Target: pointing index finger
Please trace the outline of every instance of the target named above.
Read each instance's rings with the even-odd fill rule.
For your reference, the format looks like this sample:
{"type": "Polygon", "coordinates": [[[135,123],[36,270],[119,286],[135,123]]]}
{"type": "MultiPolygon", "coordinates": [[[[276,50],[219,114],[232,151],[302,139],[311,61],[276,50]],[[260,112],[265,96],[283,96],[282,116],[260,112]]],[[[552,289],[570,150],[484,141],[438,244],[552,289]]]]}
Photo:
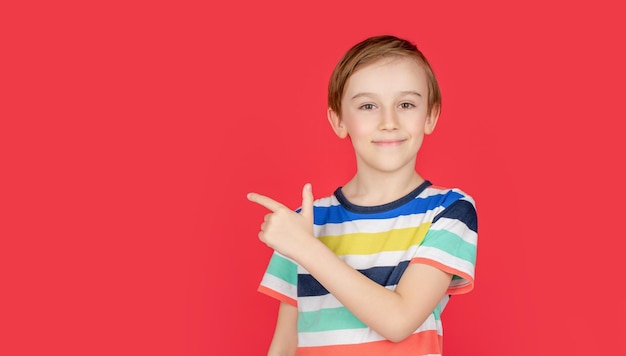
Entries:
{"type": "Polygon", "coordinates": [[[272,211],[275,212],[280,209],[284,208],[286,207],[282,204],[266,196],[256,193],[248,193],[247,196],[248,200],[263,206],[272,211]]]}

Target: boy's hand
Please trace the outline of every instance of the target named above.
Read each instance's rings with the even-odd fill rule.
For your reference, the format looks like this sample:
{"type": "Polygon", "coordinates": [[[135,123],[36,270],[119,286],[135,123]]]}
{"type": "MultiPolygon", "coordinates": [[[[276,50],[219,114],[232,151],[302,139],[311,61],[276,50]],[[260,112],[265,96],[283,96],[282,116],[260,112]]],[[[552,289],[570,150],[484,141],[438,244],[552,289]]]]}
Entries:
{"type": "Polygon", "coordinates": [[[299,214],[290,209],[284,205],[268,197],[255,193],[248,193],[247,198],[251,201],[261,205],[273,211],[265,216],[264,221],[261,225],[261,230],[258,235],[260,240],[269,246],[287,257],[294,258],[300,248],[302,248],[306,239],[313,238],[313,197],[311,184],[304,184],[302,195],[302,206],[299,214]]]}

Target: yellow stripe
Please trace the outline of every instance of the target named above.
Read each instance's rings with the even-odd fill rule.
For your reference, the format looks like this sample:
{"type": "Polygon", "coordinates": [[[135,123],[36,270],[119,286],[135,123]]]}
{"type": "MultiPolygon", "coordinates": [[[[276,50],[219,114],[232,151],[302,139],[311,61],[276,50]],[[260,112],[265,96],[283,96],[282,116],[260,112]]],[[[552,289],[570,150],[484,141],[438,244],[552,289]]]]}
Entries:
{"type": "Polygon", "coordinates": [[[423,240],[431,225],[429,221],[417,227],[404,228],[378,233],[359,233],[347,234],[336,236],[323,236],[318,238],[337,255],[360,254],[371,254],[389,251],[402,251],[407,250],[410,246],[419,245],[423,240]]]}

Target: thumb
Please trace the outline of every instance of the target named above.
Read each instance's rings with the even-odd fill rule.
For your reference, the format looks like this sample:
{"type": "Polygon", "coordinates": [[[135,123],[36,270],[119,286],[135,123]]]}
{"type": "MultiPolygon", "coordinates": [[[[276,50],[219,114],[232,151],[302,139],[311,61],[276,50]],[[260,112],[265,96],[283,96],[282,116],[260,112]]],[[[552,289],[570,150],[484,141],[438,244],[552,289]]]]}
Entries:
{"type": "Polygon", "coordinates": [[[302,192],[302,206],[300,214],[305,217],[307,217],[313,224],[313,203],[314,199],[312,191],[312,187],[310,183],[304,185],[302,192]]]}

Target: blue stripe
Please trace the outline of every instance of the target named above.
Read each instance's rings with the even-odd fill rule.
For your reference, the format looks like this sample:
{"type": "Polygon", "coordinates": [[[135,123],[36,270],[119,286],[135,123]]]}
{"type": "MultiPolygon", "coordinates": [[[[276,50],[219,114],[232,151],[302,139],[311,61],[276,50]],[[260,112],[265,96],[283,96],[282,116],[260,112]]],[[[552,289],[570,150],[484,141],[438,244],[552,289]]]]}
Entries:
{"type": "Polygon", "coordinates": [[[446,193],[435,195],[424,198],[417,197],[407,204],[391,209],[386,209],[379,211],[373,210],[368,213],[356,213],[347,210],[341,205],[327,207],[314,207],[314,223],[317,225],[322,225],[330,223],[336,224],[355,220],[376,219],[397,218],[398,216],[425,213],[430,210],[440,207],[447,207],[464,196],[458,192],[450,191],[446,193]]]}
{"type": "MultiPolygon", "coordinates": [[[[398,264],[398,266],[384,267],[375,267],[358,271],[367,277],[382,286],[392,286],[398,284],[399,280],[409,264],[409,261],[403,261],[398,264]]],[[[314,277],[308,274],[298,274],[298,297],[322,296],[328,294],[328,290],[321,285],[314,277]]]]}
{"type": "Polygon", "coordinates": [[[437,222],[441,218],[446,218],[459,220],[463,222],[468,228],[477,233],[477,216],[475,208],[471,202],[464,200],[458,200],[455,202],[446,209],[436,216],[433,220],[433,224],[437,222]]]}

